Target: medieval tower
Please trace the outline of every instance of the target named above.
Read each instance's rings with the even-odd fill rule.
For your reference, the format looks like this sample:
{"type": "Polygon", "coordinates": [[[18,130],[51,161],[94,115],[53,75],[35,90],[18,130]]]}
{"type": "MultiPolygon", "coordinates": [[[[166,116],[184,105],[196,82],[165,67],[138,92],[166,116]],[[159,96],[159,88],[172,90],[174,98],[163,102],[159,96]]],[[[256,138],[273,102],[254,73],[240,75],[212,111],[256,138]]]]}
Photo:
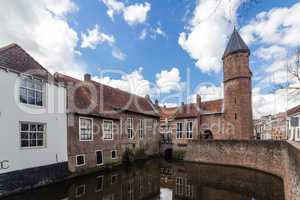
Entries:
{"type": "Polygon", "coordinates": [[[229,139],[251,139],[253,135],[252,92],[252,88],[251,79],[252,73],[249,66],[249,61],[250,51],[249,49],[239,34],[236,29],[234,29],[223,56],[224,94],[224,117],[227,124],[231,124],[231,127],[233,127],[233,133],[229,139]]]}

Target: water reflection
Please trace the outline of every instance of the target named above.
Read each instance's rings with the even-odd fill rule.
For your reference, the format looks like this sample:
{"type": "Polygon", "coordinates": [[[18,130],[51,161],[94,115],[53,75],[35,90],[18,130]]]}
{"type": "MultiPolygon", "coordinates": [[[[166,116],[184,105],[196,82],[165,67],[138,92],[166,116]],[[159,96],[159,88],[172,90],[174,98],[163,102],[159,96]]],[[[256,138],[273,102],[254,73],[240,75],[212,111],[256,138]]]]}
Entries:
{"type": "Polygon", "coordinates": [[[181,163],[171,164],[163,161],[153,160],[142,164],[138,164],[132,167],[126,168],[122,168],[108,172],[89,175],[80,177],[47,187],[6,198],[6,200],[65,200],[69,199],[92,200],[98,199],[107,200],[127,200],[162,199],[166,200],[179,199],[231,200],[283,200],[283,187],[282,182],[279,178],[266,174],[252,170],[220,166],[185,163],[181,163]]]}

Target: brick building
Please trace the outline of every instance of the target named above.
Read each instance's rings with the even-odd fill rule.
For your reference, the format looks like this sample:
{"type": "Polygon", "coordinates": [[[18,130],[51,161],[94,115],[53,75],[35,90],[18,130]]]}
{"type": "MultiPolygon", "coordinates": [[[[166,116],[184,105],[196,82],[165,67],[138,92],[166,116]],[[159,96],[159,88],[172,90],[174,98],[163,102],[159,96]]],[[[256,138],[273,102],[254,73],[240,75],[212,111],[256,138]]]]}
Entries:
{"type": "Polygon", "coordinates": [[[158,128],[159,114],[156,110],[149,97],[144,98],[118,89],[107,86],[91,80],[91,76],[85,73],[84,82],[62,74],[56,73],[55,76],[57,80],[64,83],[67,87],[68,150],[69,168],[72,171],[80,171],[89,168],[101,167],[104,165],[114,165],[120,163],[125,151],[132,153],[137,157],[141,156],[157,154],[159,151],[159,139],[158,128]]]}
{"type": "Polygon", "coordinates": [[[275,140],[287,140],[287,114],[286,112],[282,112],[275,115],[272,121],[272,139],[275,140]]]}
{"type": "Polygon", "coordinates": [[[250,50],[240,36],[236,29],[234,29],[223,56],[224,86],[224,99],[209,101],[201,101],[201,97],[198,95],[196,99],[196,103],[186,104],[182,104],[177,107],[168,108],[164,107],[160,108],[161,119],[160,120],[160,128],[162,135],[162,143],[164,144],[172,142],[173,146],[185,146],[190,140],[209,139],[253,139],[252,99],[251,101],[252,92],[251,79],[252,74],[249,65],[249,60],[250,50]]]}

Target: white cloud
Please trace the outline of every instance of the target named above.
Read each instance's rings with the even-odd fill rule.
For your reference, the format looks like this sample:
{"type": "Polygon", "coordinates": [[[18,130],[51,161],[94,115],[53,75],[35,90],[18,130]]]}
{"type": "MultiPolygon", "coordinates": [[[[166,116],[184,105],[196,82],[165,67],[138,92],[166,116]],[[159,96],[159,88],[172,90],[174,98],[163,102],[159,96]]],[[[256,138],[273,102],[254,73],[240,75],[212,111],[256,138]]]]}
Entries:
{"type": "Polygon", "coordinates": [[[126,6],[123,2],[116,0],[102,0],[102,1],[108,9],[107,11],[107,15],[113,20],[116,13],[123,13],[123,17],[126,22],[127,23],[132,26],[138,24],[145,23],[147,19],[148,13],[151,9],[151,4],[147,2],[143,3],[137,3],[130,5],[126,6]]]}
{"type": "Polygon", "coordinates": [[[233,29],[229,22],[231,18],[231,10],[229,5],[231,5],[232,11],[233,21],[237,20],[236,19],[236,13],[241,3],[241,0],[225,0],[221,1],[203,0],[199,0],[194,12],[194,16],[190,22],[186,32],[180,33],[178,41],[179,45],[196,61],[196,66],[204,72],[219,72],[222,67],[222,55],[225,49],[227,41],[233,29]]]}
{"type": "Polygon", "coordinates": [[[94,80],[107,85],[138,95],[143,97],[148,94],[150,95],[151,93],[151,85],[149,81],[144,79],[144,77],[142,73],[143,72],[143,68],[139,68],[139,69],[127,74],[123,74],[120,79],[113,79],[109,76],[93,77],[94,80]]]}
{"type": "Polygon", "coordinates": [[[196,102],[196,95],[200,95],[202,99],[202,101],[208,101],[212,100],[221,99],[223,98],[223,85],[217,86],[213,84],[209,83],[200,83],[195,90],[194,94],[189,98],[190,101],[195,102],[196,102]]]}
{"type": "Polygon", "coordinates": [[[85,33],[81,33],[82,42],[81,44],[81,48],[87,48],[96,49],[97,45],[104,43],[113,44],[115,41],[114,36],[103,33],[100,30],[99,25],[96,24],[94,28],[95,29],[88,29],[86,35],[85,33]]]}
{"type": "Polygon", "coordinates": [[[113,47],[112,55],[113,57],[119,60],[124,61],[126,58],[126,54],[124,53],[119,49],[115,47],[114,49],[113,47]]]}
{"type": "Polygon", "coordinates": [[[64,1],[58,0],[47,0],[46,4],[45,5],[47,8],[57,16],[63,17],[67,17],[64,15],[70,12],[75,12],[79,10],[79,7],[71,0],[62,0],[64,1]]]}
{"type": "Polygon", "coordinates": [[[167,37],[166,33],[160,28],[162,27],[158,27],[155,29],[155,33],[164,37],[167,37]]]}
{"type": "Polygon", "coordinates": [[[167,38],[167,35],[163,30],[160,23],[158,23],[158,24],[155,28],[151,28],[150,31],[151,32],[150,37],[153,39],[157,39],[158,36],[162,37],[167,38]]]}
{"type": "Polygon", "coordinates": [[[183,89],[184,85],[185,84],[181,82],[180,72],[179,72],[178,68],[172,68],[170,71],[164,70],[157,74],[156,75],[156,84],[158,88],[161,93],[168,93],[176,91],[180,91],[183,89]]]}
{"type": "Polygon", "coordinates": [[[40,63],[44,66],[52,73],[57,71],[66,73],[78,77],[84,70],[83,65],[76,60],[76,48],[78,40],[78,36],[74,29],[71,28],[67,21],[67,16],[78,9],[76,5],[71,0],[62,0],[58,1],[52,0],[43,0],[39,1],[33,0],[20,0],[16,1],[6,0],[2,0],[0,3],[0,22],[1,26],[0,35],[0,46],[6,45],[9,43],[17,43],[27,51],[40,63]]]}
{"type": "Polygon", "coordinates": [[[144,40],[146,38],[147,34],[147,30],[145,27],[140,34],[139,38],[140,40],[144,40]]]}
{"type": "Polygon", "coordinates": [[[254,88],[252,94],[253,92],[253,110],[254,118],[258,118],[265,115],[274,114],[285,111],[290,108],[300,104],[300,96],[298,95],[293,95],[290,90],[289,93],[285,90],[280,89],[275,91],[274,93],[268,93],[266,94],[262,93],[262,92],[260,88],[254,88]]]}
{"type": "Polygon", "coordinates": [[[255,56],[265,62],[261,68],[264,72],[260,85],[266,85],[272,86],[272,84],[279,84],[287,82],[287,80],[291,81],[286,72],[286,64],[294,59],[288,53],[300,43],[300,25],[299,21],[300,17],[300,3],[295,3],[293,6],[289,7],[274,8],[268,11],[260,12],[257,16],[241,29],[241,36],[250,44],[256,45],[260,47],[254,52],[255,56]]]}
{"type": "Polygon", "coordinates": [[[286,57],[287,56],[287,52],[286,48],[276,45],[272,45],[274,46],[266,47],[268,48],[262,47],[258,48],[254,53],[255,56],[264,60],[269,61],[267,60],[281,59],[286,57]]]}
{"type": "Polygon", "coordinates": [[[107,9],[108,7],[107,14],[112,20],[114,19],[114,15],[115,13],[119,13],[123,11],[125,7],[123,2],[121,2],[117,0],[102,0],[102,2],[106,5],[107,9]]]}
{"type": "Polygon", "coordinates": [[[241,33],[246,41],[250,43],[258,42],[259,43],[283,45],[294,46],[298,45],[300,42],[300,25],[299,21],[300,17],[300,3],[297,3],[289,8],[286,7],[274,8],[267,12],[262,12],[257,15],[255,19],[252,20],[249,24],[245,26],[241,29],[241,33]]]}
{"type": "Polygon", "coordinates": [[[149,10],[150,12],[151,6],[148,2],[143,3],[145,4],[135,4],[128,6],[124,9],[123,16],[125,21],[130,25],[135,25],[140,23],[144,23],[146,21],[149,10]]]}

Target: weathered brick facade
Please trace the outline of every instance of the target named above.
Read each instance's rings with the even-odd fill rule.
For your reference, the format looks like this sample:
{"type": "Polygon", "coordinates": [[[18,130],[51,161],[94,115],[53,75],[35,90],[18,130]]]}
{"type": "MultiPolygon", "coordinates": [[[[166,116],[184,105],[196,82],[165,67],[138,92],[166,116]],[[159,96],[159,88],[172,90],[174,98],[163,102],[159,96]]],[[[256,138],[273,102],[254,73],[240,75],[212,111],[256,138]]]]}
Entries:
{"type": "Polygon", "coordinates": [[[187,142],[202,139],[239,139],[246,140],[253,139],[252,99],[252,91],[251,78],[252,74],[249,65],[249,59],[250,51],[236,30],[234,30],[223,56],[224,94],[224,99],[202,102],[199,94],[197,97],[196,103],[188,104],[182,104],[181,106],[170,108],[160,108],[161,120],[162,143],[171,138],[174,146],[182,146],[187,145],[187,142]],[[190,139],[187,135],[187,130],[186,125],[188,121],[192,121],[193,136],[190,139]],[[178,139],[178,123],[183,121],[183,137],[178,139]]]}
{"type": "Polygon", "coordinates": [[[92,81],[89,75],[85,75],[85,81],[81,81],[61,74],[55,74],[56,79],[66,84],[68,88],[68,146],[69,168],[72,172],[95,168],[101,168],[108,165],[113,166],[120,163],[124,157],[125,152],[129,152],[134,158],[143,158],[147,156],[155,155],[159,153],[159,138],[158,129],[159,115],[156,111],[154,106],[148,97],[144,98],[92,81]],[[92,130],[88,129],[89,136],[92,131],[92,138],[82,140],[80,135],[86,131],[80,127],[80,119],[88,120],[92,130]],[[104,123],[108,123],[112,125],[108,132],[113,138],[104,138],[104,123]],[[78,165],[78,156],[84,156],[84,164],[78,165]],[[102,162],[97,164],[97,151],[100,155],[102,162]],[[132,127],[132,134],[129,134],[128,127],[132,127]],[[113,151],[116,158],[112,158],[113,151]]]}

